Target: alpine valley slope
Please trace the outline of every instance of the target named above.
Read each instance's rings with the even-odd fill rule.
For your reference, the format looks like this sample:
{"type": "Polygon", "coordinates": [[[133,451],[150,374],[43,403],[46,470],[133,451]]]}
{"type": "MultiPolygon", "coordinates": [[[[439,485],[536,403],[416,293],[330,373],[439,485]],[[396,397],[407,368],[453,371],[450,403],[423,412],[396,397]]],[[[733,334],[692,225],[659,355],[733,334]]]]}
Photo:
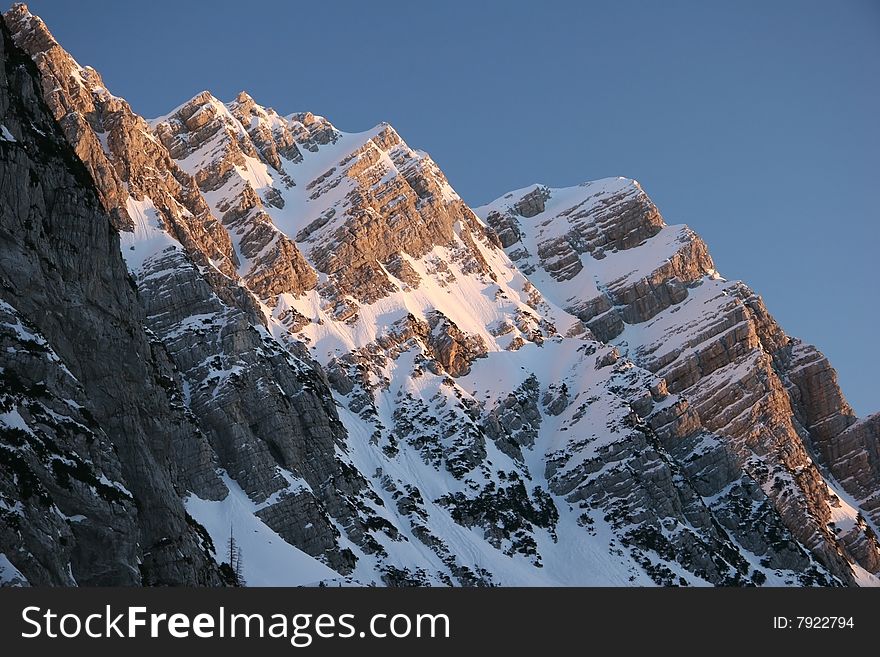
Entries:
{"type": "Polygon", "coordinates": [[[344,133],[310,112],[282,116],[243,93],[227,104],[204,92],[160,118],[147,122],[62,49],[41,20],[19,3],[3,15],[0,139],[0,333],[3,380],[0,451],[0,580],[12,584],[234,584],[222,547],[232,527],[244,552],[244,579],[250,584],[312,584],[330,580],[391,585],[875,585],[880,583],[880,414],[858,421],[837,387],[835,371],[816,349],[787,337],[748,286],[719,277],[703,242],[686,226],[668,226],[637,182],[617,177],[565,189],[531,185],[474,211],[460,199],[427,153],[413,150],[386,123],[364,133],[344,133]]]}

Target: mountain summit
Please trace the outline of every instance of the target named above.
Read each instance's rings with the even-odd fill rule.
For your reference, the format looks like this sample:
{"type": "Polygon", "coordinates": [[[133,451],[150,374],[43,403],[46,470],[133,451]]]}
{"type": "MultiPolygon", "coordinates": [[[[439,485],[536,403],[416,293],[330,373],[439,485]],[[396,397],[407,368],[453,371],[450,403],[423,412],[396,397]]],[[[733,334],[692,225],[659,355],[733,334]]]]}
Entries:
{"type": "Polygon", "coordinates": [[[0,581],[11,585],[236,584],[222,547],[233,526],[248,585],[297,585],[332,581],[389,585],[875,585],[880,583],[880,414],[859,421],[843,397],[830,364],[815,348],[785,334],[750,287],[719,275],[704,242],[688,226],[668,226],[638,181],[616,177],[561,189],[536,184],[470,209],[427,153],[412,149],[389,124],[350,134],[311,112],[280,114],[243,92],[227,103],[204,91],[158,119],[144,119],[61,47],[40,19],[18,3],[4,15],[0,29],[0,206],[0,373],[0,581]]]}

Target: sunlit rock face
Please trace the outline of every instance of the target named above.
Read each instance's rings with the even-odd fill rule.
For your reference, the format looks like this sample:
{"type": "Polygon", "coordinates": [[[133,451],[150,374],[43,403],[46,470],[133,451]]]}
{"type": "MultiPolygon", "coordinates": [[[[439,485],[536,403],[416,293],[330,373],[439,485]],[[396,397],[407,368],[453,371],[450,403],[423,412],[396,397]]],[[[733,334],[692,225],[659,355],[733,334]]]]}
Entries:
{"type": "Polygon", "coordinates": [[[2,188],[4,230],[17,237],[1,247],[0,336],[5,377],[2,452],[18,475],[0,477],[2,578],[9,583],[235,583],[223,548],[231,531],[240,538],[248,584],[312,584],[332,580],[390,585],[846,585],[878,583],[880,485],[877,416],[858,421],[839,390],[832,367],[816,349],[787,336],[751,289],[716,272],[706,244],[687,226],[669,226],[638,182],[616,177],[563,189],[534,184],[473,210],[455,193],[436,163],[386,124],[349,134],[310,112],[280,114],[243,92],[226,104],[204,91],[163,116],[147,121],[60,47],[41,20],[18,4],[4,15],[4,81],[0,94],[2,188]],[[79,480],[53,462],[76,463],[79,480]],[[107,550],[110,534],[126,537],[107,550]]]}

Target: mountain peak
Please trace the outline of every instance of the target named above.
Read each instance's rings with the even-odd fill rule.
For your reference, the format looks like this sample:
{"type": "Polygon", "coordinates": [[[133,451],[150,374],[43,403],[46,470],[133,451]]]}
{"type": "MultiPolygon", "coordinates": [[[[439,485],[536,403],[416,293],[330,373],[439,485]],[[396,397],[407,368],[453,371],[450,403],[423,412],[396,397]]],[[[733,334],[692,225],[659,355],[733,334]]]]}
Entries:
{"type": "Polygon", "coordinates": [[[210,90],[202,90],[187,100],[179,104],[166,114],[150,119],[149,123],[154,126],[167,120],[176,115],[185,115],[189,116],[206,107],[212,107],[216,110],[225,111],[226,107],[224,103],[217,98],[210,90]]]}
{"type": "Polygon", "coordinates": [[[27,5],[23,3],[15,3],[3,16],[11,32],[20,34],[19,38],[29,40],[42,51],[47,51],[59,45],[42,19],[35,15],[31,14],[27,5]]]}
{"type": "Polygon", "coordinates": [[[239,103],[253,103],[255,102],[252,96],[246,91],[242,90],[236,96],[234,102],[239,103]]]}
{"type": "Polygon", "coordinates": [[[10,8],[4,15],[5,17],[22,18],[34,18],[41,23],[44,23],[40,18],[35,16],[31,13],[27,4],[26,3],[16,2],[10,8]]]}

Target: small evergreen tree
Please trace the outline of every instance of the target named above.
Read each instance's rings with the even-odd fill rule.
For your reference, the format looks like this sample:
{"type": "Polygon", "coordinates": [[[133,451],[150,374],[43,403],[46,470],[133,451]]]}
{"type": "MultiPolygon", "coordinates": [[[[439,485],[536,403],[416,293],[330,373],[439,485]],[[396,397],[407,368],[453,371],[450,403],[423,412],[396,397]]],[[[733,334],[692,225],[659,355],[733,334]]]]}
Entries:
{"type": "Polygon", "coordinates": [[[227,546],[228,556],[228,561],[231,571],[235,574],[236,583],[240,586],[246,586],[246,582],[243,573],[244,563],[242,550],[235,540],[233,531],[233,527],[231,524],[229,540],[227,546]]]}

